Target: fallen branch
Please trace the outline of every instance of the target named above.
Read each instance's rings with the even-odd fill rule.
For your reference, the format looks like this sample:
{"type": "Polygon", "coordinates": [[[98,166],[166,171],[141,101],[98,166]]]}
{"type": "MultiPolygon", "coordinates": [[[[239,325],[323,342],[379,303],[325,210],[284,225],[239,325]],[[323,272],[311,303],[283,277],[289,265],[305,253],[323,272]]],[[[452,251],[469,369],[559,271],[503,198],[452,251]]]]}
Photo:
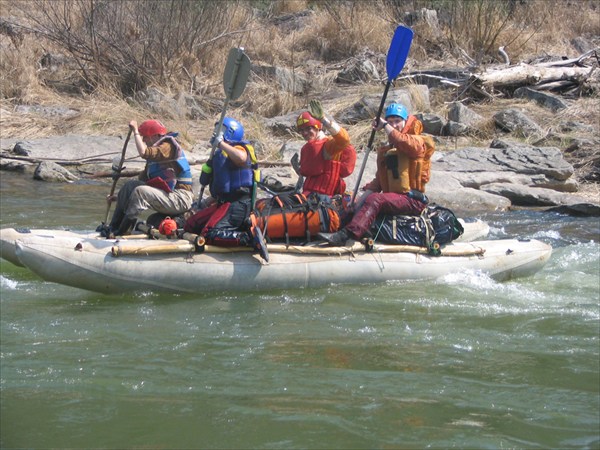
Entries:
{"type": "Polygon", "coordinates": [[[570,66],[574,64],[579,64],[585,59],[589,57],[594,56],[598,57],[596,52],[600,51],[600,47],[596,48],[588,51],[579,56],[579,57],[566,60],[552,61],[541,63],[536,64],[536,66],[545,67],[553,67],[570,66]]]}
{"type": "Polygon", "coordinates": [[[519,85],[535,85],[554,81],[569,80],[576,80],[587,76],[589,72],[589,68],[567,67],[539,67],[521,63],[521,64],[500,70],[493,69],[478,75],[472,75],[484,86],[498,88],[519,85]]]}

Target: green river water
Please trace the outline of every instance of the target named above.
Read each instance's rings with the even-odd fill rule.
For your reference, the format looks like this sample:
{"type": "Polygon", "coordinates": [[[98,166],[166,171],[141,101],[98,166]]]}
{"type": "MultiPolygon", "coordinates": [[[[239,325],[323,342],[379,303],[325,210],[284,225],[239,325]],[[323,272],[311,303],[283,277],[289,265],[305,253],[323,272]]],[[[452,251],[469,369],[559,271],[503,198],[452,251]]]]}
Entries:
{"type": "MultiPolygon", "coordinates": [[[[183,295],[166,295],[149,292],[134,295],[106,296],[44,282],[26,270],[1,260],[0,448],[254,448],[259,449],[376,448],[600,448],[600,281],[599,218],[576,218],[550,213],[518,211],[474,214],[491,223],[491,238],[516,237],[537,238],[555,247],[550,263],[536,276],[500,283],[474,273],[461,273],[435,282],[331,287],[317,290],[292,290],[283,292],[231,293],[183,295]]],[[[107,184],[57,184],[32,182],[24,176],[3,172],[0,184],[0,226],[92,230],[104,218],[107,184]]]]}

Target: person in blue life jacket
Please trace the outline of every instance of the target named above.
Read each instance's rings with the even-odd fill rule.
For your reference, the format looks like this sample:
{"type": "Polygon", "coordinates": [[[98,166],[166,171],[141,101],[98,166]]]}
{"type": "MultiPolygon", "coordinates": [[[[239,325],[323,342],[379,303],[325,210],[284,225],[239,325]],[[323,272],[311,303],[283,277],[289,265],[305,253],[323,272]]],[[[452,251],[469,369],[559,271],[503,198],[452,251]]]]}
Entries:
{"type": "Polygon", "coordinates": [[[146,162],[146,166],[139,179],[127,181],[115,196],[108,196],[106,201],[111,202],[116,201],[116,207],[110,223],[108,227],[101,225],[98,230],[103,236],[110,237],[128,234],[135,224],[140,213],[148,209],[164,214],[174,216],[181,214],[191,209],[193,205],[192,179],[190,166],[183,150],[176,138],[177,133],[168,133],[166,128],[159,120],[147,120],[138,125],[136,120],[130,120],[129,125],[133,131],[136,148],[139,154],[146,162]]]}
{"type": "Polygon", "coordinates": [[[247,245],[251,244],[252,237],[248,233],[250,226],[248,219],[253,206],[256,183],[261,180],[254,149],[249,141],[244,139],[244,128],[240,122],[230,117],[224,117],[220,133],[214,133],[210,141],[215,150],[211,158],[203,165],[200,180],[201,186],[209,186],[211,196],[206,199],[199,198],[197,206],[199,210],[192,216],[188,218],[184,226],[184,231],[204,235],[209,243],[226,246],[247,245]]]}

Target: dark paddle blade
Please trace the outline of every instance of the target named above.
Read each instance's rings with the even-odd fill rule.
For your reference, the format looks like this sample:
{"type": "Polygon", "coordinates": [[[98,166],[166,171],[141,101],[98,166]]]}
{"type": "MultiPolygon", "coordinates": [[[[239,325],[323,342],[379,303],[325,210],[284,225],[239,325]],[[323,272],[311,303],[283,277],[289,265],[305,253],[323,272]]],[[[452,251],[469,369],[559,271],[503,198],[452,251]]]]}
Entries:
{"type": "MultiPolygon", "coordinates": [[[[221,131],[227,108],[230,100],[236,100],[241,96],[245,89],[249,76],[251,65],[249,58],[244,52],[244,48],[232,48],[229,52],[223,76],[223,83],[224,91],[226,96],[220,118],[215,128],[215,135],[221,131]]],[[[202,184],[197,203],[199,208],[205,188],[202,184]]],[[[210,159],[215,155],[216,144],[212,144],[210,159]]]]}
{"type": "Polygon", "coordinates": [[[413,38],[413,32],[411,29],[404,26],[398,26],[394,33],[387,56],[386,63],[386,69],[388,80],[392,80],[396,78],[404,67],[411,45],[413,38]]]}
{"type": "Polygon", "coordinates": [[[261,230],[257,225],[252,228],[252,232],[254,243],[254,247],[259,253],[262,258],[268,263],[269,261],[269,254],[266,242],[263,234],[261,230]]]}
{"type": "Polygon", "coordinates": [[[244,90],[247,82],[251,66],[251,63],[248,57],[244,52],[243,48],[232,48],[229,53],[227,62],[224,70],[223,83],[225,93],[228,99],[235,100],[240,97],[244,90]]]}

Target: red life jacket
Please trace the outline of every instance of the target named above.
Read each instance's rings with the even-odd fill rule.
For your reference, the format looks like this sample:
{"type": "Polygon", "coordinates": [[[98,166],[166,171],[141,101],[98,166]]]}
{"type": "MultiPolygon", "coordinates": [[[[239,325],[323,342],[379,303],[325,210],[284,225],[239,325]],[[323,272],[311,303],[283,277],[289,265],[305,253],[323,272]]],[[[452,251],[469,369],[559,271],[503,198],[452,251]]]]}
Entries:
{"type": "Polygon", "coordinates": [[[303,193],[306,195],[311,192],[332,196],[336,194],[343,194],[345,189],[345,184],[342,178],[347,176],[353,171],[356,160],[356,153],[353,147],[349,145],[333,159],[327,159],[323,156],[325,151],[324,146],[332,138],[325,138],[307,142],[303,147],[301,151],[300,172],[305,178],[303,189],[303,193]]]}

